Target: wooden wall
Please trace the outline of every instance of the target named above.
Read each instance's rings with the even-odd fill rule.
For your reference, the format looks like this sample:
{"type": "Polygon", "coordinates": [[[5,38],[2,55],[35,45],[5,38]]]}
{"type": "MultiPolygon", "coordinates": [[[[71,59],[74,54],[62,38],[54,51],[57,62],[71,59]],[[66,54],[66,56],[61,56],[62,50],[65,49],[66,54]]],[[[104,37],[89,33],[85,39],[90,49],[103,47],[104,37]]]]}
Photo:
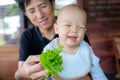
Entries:
{"type": "Polygon", "coordinates": [[[88,29],[87,34],[89,38],[91,45],[93,48],[96,54],[100,59],[100,62],[103,69],[105,73],[114,73],[116,72],[116,68],[115,64],[116,66],[115,59],[115,52],[116,52],[114,48],[113,39],[114,36],[116,36],[120,35],[120,26],[119,28],[120,24],[118,23],[112,23],[112,22],[108,24],[100,22],[88,22],[88,26],[87,24],[88,29]]]}
{"type": "Polygon", "coordinates": [[[17,70],[18,56],[18,48],[19,50],[18,45],[6,45],[8,46],[4,46],[0,47],[0,80],[15,80],[14,75],[16,70],[17,70]]]}

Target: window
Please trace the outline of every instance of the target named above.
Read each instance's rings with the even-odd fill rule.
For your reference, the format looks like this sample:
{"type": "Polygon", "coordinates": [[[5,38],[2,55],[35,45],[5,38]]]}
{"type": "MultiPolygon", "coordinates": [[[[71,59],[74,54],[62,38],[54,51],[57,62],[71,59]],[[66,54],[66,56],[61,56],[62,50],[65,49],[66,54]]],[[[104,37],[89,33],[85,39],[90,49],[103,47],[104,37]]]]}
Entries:
{"type": "Polygon", "coordinates": [[[55,9],[55,16],[57,16],[59,9],[66,5],[72,4],[74,4],[72,3],[77,4],[77,0],[55,0],[55,4],[56,8],[55,9]]]}
{"type": "Polygon", "coordinates": [[[0,0],[0,46],[2,46],[8,44],[17,44],[19,42],[20,30],[20,18],[17,2],[16,4],[15,0],[0,0]]]}

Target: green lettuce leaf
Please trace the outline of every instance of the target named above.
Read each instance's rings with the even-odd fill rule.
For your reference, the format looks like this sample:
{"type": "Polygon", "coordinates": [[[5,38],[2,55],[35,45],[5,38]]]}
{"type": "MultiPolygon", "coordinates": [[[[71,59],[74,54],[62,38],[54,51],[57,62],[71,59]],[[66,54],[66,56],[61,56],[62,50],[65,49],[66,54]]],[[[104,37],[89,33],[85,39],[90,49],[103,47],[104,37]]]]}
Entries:
{"type": "Polygon", "coordinates": [[[46,71],[45,77],[46,76],[47,77],[51,76],[55,77],[59,75],[57,74],[63,70],[62,64],[63,60],[62,62],[62,56],[61,56],[58,54],[62,51],[63,47],[64,46],[61,46],[52,50],[49,49],[44,52],[42,52],[42,54],[40,56],[40,62],[42,66],[46,71]]]}

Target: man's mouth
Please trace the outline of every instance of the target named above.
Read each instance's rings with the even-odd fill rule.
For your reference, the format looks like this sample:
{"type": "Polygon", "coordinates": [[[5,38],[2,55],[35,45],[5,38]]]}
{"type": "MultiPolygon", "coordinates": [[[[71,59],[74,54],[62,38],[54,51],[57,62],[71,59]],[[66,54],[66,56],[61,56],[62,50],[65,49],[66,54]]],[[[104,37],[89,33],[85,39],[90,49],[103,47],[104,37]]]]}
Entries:
{"type": "Polygon", "coordinates": [[[43,25],[47,24],[47,22],[48,18],[45,18],[40,21],[38,22],[43,25]]]}

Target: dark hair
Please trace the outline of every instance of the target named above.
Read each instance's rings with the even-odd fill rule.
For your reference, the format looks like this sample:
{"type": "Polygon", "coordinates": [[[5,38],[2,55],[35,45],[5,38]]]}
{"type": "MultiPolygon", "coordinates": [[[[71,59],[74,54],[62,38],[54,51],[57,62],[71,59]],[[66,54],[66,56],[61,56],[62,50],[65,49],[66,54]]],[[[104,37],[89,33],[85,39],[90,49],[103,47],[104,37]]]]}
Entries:
{"type": "MultiPolygon", "coordinates": [[[[31,0],[16,0],[20,9],[24,12],[25,12],[25,4],[28,5],[29,5],[31,0]]],[[[52,5],[54,1],[55,0],[49,0],[52,5]]]]}

